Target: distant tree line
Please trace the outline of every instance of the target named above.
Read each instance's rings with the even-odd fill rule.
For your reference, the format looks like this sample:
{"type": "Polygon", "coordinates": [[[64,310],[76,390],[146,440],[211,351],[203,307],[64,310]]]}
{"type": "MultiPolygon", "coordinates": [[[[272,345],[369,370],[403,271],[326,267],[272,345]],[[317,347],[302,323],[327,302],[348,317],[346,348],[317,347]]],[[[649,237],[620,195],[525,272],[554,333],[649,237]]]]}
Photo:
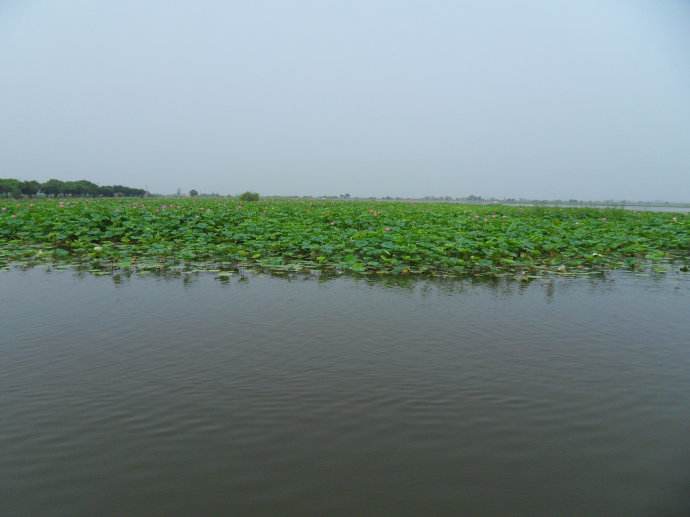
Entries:
{"type": "Polygon", "coordinates": [[[32,197],[42,195],[52,197],[64,196],[77,197],[118,197],[122,196],[133,197],[141,197],[147,194],[145,190],[118,185],[108,186],[100,186],[87,180],[71,181],[63,181],[55,179],[51,179],[43,183],[33,180],[23,181],[15,179],[6,179],[0,178],[0,197],[32,197]]]}
{"type": "Polygon", "coordinates": [[[240,201],[251,202],[259,201],[260,197],[259,193],[253,192],[248,191],[243,193],[239,196],[240,201]]]}

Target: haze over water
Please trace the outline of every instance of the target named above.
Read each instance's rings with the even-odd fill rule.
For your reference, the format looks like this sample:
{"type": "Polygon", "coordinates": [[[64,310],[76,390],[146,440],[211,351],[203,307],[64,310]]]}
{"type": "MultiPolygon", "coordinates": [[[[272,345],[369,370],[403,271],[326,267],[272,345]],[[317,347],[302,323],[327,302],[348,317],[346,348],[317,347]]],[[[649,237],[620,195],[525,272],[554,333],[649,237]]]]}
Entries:
{"type": "Polygon", "coordinates": [[[3,175],[23,179],[88,179],[100,184],[123,184],[163,193],[196,189],[202,192],[318,195],[348,193],[360,196],[465,196],[600,200],[609,199],[690,201],[690,105],[689,101],[690,5],[685,1],[604,0],[460,1],[340,1],[170,2],[166,1],[66,2],[5,0],[0,6],[0,59],[4,79],[0,83],[0,161],[3,175]]]}

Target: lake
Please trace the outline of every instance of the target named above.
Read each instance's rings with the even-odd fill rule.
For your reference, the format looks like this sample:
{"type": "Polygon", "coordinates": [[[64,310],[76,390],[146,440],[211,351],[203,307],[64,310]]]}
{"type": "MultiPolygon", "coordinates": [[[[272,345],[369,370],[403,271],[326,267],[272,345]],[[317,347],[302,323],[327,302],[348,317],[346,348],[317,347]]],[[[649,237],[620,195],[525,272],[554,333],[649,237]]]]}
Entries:
{"type": "Polygon", "coordinates": [[[177,278],[135,277],[115,283],[112,278],[37,270],[0,272],[0,395],[2,402],[0,481],[2,515],[128,516],[219,515],[619,515],[623,516],[686,515],[690,512],[690,276],[678,273],[648,277],[618,272],[602,277],[488,283],[418,281],[405,286],[343,277],[323,282],[314,278],[236,277],[225,283],[203,274],[187,282],[177,278]]]}
{"type": "Polygon", "coordinates": [[[686,213],[690,212],[690,206],[649,205],[644,205],[626,204],[628,205],[612,204],[608,205],[604,204],[570,204],[542,203],[538,204],[530,203],[511,203],[512,206],[522,206],[533,207],[537,206],[563,208],[587,208],[610,209],[621,209],[634,211],[651,212],[665,212],[686,213]]]}

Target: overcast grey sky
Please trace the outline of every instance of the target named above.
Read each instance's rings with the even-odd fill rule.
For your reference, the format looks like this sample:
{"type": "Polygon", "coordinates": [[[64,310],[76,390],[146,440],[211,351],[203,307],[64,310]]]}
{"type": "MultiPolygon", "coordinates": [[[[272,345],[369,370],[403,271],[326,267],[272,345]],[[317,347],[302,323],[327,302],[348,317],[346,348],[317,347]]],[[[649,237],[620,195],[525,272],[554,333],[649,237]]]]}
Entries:
{"type": "Polygon", "coordinates": [[[44,0],[0,1],[0,177],[87,179],[103,184],[120,183],[166,193],[193,188],[206,192],[235,193],[250,189],[266,194],[465,195],[542,198],[629,199],[690,201],[690,2],[683,0],[404,1],[400,0],[298,1],[44,0]]]}

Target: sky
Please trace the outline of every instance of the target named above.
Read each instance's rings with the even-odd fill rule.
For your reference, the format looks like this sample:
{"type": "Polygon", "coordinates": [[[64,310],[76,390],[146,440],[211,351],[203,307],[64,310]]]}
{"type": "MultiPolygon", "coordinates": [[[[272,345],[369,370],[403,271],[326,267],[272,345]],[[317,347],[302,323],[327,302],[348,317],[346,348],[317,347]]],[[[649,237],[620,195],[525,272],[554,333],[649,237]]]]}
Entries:
{"type": "Polygon", "coordinates": [[[253,190],[266,195],[447,196],[521,197],[535,199],[612,199],[690,201],[690,0],[467,0],[231,1],[117,0],[0,0],[0,176],[24,179],[87,179],[100,184],[123,184],[164,194],[193,189],[224,194],[253,190]]]}

